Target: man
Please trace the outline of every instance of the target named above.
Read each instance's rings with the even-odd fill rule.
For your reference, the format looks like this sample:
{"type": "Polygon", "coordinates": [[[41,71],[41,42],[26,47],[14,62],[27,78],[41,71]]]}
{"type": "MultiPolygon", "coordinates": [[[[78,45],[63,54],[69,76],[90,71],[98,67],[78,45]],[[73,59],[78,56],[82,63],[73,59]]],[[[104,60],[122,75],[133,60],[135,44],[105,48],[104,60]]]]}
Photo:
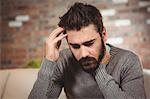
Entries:
{"type": "Polygon", "coordinates": [[[141,64],[138,57],[133,53],[129,51],[118,48],[106,43],[107,38],[107,34],[104,25],[103,27],[102,17],[98,9],[94,6],[81,3],[76,3],[60,18],[59,27],[52,32],[46,42],[46,55],[44,59],[40,70],[38,74],[38,77],[30,94],[28,99],[49,99],[58,98],[63,86],[68,99],[127,99],[145,99],[145,94],[143,80],[143,75],[142,71],[141,64]],[[70,49],[65,49],[60,52],[60,43],[63,38],[66,38],[70,49]]]}

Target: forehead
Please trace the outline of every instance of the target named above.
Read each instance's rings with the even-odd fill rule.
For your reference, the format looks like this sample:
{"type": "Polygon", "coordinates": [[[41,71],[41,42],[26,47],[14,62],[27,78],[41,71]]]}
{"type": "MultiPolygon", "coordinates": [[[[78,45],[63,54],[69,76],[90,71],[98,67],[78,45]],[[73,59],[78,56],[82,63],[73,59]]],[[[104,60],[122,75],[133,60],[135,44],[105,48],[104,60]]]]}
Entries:
{"type": "Polygon", "coordinates": [[[82,43],[90,40],[99,38],[100,37],[99,34],[96,29],[94,25],[92,24],[89,25],[89,26],[81,28],[79,31],[75,30],[73,30],[67,31],[67,36],[68,34],[67,38],[69,43],[82,43]]]}

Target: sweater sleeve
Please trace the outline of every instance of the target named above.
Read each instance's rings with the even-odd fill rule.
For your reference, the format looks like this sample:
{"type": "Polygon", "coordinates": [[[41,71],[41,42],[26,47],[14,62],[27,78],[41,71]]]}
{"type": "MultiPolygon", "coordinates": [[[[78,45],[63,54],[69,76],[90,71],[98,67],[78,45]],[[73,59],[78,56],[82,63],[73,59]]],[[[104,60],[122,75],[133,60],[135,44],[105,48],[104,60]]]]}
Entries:
{"type": "Polygon", "coordinates": [[[143,75],[140,62],[137,56],[129,56],[125,62],[124,65],[125,68],[122,80],[120,85],[117,83],[115,81],[111,75],[107,74],[106,70],[105,69],[106,65],[100,65],[98,69],[96,70],[95,74],[95,78],[98,85],[101,91],[102,92],[105,99],[145,99],[145,93],[143,79],[143,75]]]}
{"type": "Polygon", "coordinates": [[[59,95],[63,86],[63,83],[61,83],[62,81],[62,75],[57,65],[57,62],[53,62],[48,60],[49,59],[44,58],[42,62],[40,71],[38,73],[38,77],[31,91],[29,97],[28,95],[28,99],[42,99],[57,98],[59,95]]]}

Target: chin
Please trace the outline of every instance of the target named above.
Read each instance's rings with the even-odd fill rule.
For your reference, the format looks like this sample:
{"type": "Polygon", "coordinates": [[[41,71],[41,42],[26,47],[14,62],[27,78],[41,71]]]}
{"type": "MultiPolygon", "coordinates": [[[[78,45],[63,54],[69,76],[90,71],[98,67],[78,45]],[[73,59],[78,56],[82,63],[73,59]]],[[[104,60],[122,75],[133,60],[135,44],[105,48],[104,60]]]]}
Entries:
{"type": "Polygon", "coordinates": [[[98,66],[96,65],[98,64],[92,64],[94,65],[82,66],[82,68],[85,72],[92,73],[96,70],[98,66]]]}

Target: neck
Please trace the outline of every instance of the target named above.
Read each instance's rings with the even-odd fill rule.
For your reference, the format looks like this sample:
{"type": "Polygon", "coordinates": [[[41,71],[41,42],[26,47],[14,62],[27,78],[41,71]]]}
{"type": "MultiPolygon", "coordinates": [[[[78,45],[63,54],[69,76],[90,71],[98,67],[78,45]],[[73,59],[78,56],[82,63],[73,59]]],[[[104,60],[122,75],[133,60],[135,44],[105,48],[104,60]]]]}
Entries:
{"type": "Polygon", "coordinates": [[[105,51],[104,56],[100,63],[101,64],[105,64],[106,66],[109,62],[111,56],[110,53],[110,47],[107,45],[105,45],[106,50],[105,51]]]}

